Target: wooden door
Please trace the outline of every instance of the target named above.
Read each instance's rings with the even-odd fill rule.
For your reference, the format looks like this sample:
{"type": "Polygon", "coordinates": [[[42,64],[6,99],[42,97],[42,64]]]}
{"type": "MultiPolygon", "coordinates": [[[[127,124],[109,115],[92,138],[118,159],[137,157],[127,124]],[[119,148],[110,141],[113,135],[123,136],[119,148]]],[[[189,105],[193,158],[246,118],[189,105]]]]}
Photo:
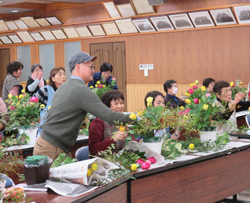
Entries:
{"type": "Polygon", "coordinates": [[[126,88],[126,73],[125,52],[125,43],[123,42],[115,42],[113,43],[106,43],[90,44],[90,55],[96,55],[97,59],[94,61],[95,71],[98,72],[100,71],[100,66],[105,62],[112,64],[113,68],[112,76],[116,78],[119,91],[123,94],[125,100],[124,102],[125,106],[124,111],[127,111],[127,107],[126,88]]]}
{"type": "Polygon", "coordinates": [[[10,53],[9,49],[0,49],[0,94],[2,97],[2,90],[4,81],[7,75],[7,66],[10,62],[10,53]]]}

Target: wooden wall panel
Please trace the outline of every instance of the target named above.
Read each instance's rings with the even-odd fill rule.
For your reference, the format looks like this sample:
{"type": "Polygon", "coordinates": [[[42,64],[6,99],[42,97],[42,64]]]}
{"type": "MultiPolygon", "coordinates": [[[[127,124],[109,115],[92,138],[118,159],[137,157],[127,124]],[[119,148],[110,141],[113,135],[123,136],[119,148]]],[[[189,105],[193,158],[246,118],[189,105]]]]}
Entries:
{"type": "Polygon", "coordinates": [[[32,65],[36,63],[40,63],[39,60],[40,62],[39,57],[39,45],[37,44],[30,44],[31,58],[31,65],[32,65]]]}
{"type": "Polygon", "coordinates": [[[61,42],[55,42],[55,67],[64,67],[65,69],[64,64],[64,49],[63,42],[59,41],[61,42]],[[59,56],[61,57],[58,57],[59,56]]]}

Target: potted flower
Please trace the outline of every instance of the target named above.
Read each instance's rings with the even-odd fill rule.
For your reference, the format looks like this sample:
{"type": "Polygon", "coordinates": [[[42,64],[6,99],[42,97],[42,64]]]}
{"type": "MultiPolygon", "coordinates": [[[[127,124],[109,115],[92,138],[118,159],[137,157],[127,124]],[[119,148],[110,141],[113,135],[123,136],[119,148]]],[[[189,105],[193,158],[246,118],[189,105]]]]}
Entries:
{"type": "Polygon", "coordinates": [[[28,94],[23,91],[19,96],[14,96],[10,94],[8,95],[9,99],[5,101],[8,103],[9,109],[9,120],[5,128],[7,132],[10,132],[11,130],[18,129],[20,134],[24,133],[24,131],[27,135],[32,134],[31,137],[30,143],[34,143],[35,141],[37,129],[35,127],[39,121],[39,117],[40,117],[39,113],[41,109],[40,104],[38,98],[34,97],[34,96],[30,98],[29,94],[28,94]]]}
{"type": "Polygon", "coordinates": [[[191,121],[193,125],[193,128],[199,131],[200,135],[201,141],[206,141],[210,139],[214,141],[216,138],[217,133],[216,128],[214,121],[212,123],[212,119],[220,110],[219,108],[213,105],[216,99],[215,95],[207,92],[205,86],[199,87],[195,84],[192,84],[190,89],[187,91],[185,95],[189,97],[185,100],[186,104],[186,109],[190,109],[188,116],[191,121]]]}
{"type": "Polygon", "coordinates": [[[236,94],[240,92],[241,92],[247,95],[247,88],[242,86],[243,83],[242,82],[240,79],[238,79],[234,82],[232,82],[230,83],[232,94],[232,100],[234,100],[236,94]]]}

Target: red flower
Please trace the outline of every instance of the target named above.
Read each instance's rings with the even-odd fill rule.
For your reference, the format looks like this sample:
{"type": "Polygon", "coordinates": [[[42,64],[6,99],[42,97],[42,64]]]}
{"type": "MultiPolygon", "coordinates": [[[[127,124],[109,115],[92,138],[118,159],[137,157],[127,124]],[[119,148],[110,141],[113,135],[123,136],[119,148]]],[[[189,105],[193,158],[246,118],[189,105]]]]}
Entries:
{"type": "Polygon", "coordinates": [[[150,164],[146,162],[144,162],[143,164],[142,162],[141,168],[147,170],[149,169],[151,164],[150,164]]]}
{"type": "Polygon", "coordinates": [[[199,102],[198,98],[194,98],[193,100],[195,104],[199,104],[199,102]]]}
{"type": "Polygon", "coordinates": [[[188,92],[191,94],[193,94],[193,90],[192,89],[188,89],[188,92]]]}
{"type": "Polygon", "coordinates": [[[197,89],[199,87],[197,85],[193,85],[193,89],[197,89]]]}
{"type": "Polygon", "coordinates": [[[12,110],[16,108],[15,107],[11,106],[10,107],[12,110]]]}
{"type": "Polygon", "coordinates": [[[37,97],[33,96],[30,100],[32,102],[37,103],[39,100],[37,97]]]}
{"type": "Polygon", "coordinates": [[[148,159],[152,164],[156,163],[156,159],[152,156],[153,157],[149,157],[148,159]]]}
{"type": "Polygon", "coordinates": [[[140,158],[140,159],[135,162],[139,164],[145,163],[144,162],[144,160],[140,158]]]}
{"type": "Polygon", "coordinates": [[[103,88],[103,86],[104,85],[100,84],[99,83],[98,88],[103,88]]]}

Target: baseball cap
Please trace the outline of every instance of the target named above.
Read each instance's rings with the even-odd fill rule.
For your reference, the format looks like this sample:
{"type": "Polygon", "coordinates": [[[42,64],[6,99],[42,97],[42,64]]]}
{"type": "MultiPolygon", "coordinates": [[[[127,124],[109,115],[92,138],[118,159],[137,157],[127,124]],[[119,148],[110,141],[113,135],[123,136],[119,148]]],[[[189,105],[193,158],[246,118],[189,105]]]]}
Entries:
{"type": "Polygon", "coordinates": [[[69,62],[69,69],[71,73],[72,71],[75,67],[76,64],[79,64],[85,62],[93,61],[97,59],[97,56],[91,56],[87,53],[85,52],[82,52],[78,53],[76,55],[72,56],[69,62]]]}

